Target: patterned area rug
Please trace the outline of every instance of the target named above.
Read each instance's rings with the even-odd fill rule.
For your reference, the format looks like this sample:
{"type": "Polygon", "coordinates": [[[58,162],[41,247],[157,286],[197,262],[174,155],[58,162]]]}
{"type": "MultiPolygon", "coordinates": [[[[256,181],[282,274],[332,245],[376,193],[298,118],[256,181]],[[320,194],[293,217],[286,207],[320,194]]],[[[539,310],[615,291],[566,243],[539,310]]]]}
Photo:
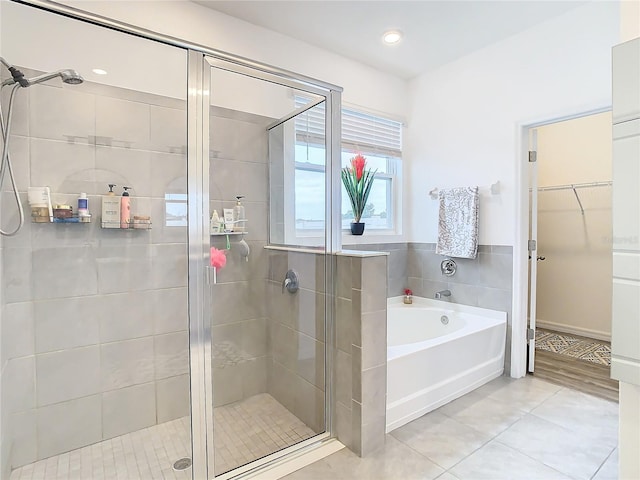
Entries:
{"type": "Polygon", "coordinates": [[[566,334],[551,331],[538,328],[536,331],[536,350],[543,350],[579,359],[606,366],[610,366],[611,362],[611,348],[609,342],[573,336],[566,334]]]}

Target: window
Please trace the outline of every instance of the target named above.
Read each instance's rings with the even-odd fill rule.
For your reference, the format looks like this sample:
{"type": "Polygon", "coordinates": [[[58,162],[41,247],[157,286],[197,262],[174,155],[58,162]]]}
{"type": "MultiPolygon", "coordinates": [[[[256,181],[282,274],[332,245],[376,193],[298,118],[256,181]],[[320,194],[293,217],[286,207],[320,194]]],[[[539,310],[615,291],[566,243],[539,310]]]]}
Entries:
{"type": "MultiPolygon", "coordinates": [[[[394,231],[398,229],[399,201],[401,197],[399,181],[402,155],[402,126],[401,122],[343,107],[342,114],[342,167],[349,166],[351,158],[357,153],[363,154],[367,159],[367,167],[377,170],[376,176],[363,217],[367,225],[367,231],[394,231]]],[[[296,117],[295,124],[296,137],[295,158],[295,209],[296,229],[301,235],[323,227],[324,223],[325,154],[324,147],[324,104],[320,104],[296,117]]],[[[348,198],[342,186],[342,228],[348,229],[353,216],[348,198]]],[[[304,106],[309,100],[303,97],[296,97],[296,107],[304,106]]]]}

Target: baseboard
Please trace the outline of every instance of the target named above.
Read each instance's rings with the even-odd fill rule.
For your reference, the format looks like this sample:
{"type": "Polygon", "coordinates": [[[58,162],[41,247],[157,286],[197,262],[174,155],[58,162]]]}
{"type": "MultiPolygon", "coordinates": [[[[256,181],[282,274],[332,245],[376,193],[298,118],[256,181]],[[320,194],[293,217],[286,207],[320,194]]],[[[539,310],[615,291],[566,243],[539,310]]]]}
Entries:
{"type": "Polygon", "coordinates": [[[602,340],[610,342],[611,340],[611,334],[606,332],[572,326],[536,319],[536,327],[538,327],[555,331],[562,333],[572,334],[594,339],[602,340]]]}

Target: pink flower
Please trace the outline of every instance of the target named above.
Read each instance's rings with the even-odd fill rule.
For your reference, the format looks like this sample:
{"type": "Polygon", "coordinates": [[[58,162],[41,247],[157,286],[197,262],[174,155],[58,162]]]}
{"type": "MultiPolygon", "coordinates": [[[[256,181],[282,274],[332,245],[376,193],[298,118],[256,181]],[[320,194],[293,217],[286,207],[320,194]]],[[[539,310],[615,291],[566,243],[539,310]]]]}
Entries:
{"type": "Polygon", "coordinates": [[[219,250],[214,247],[212,247],[210,251],[210,266],[217,269],[222,268],[226,265],[226,256],[224,250],[219,250]]]}
{"type": "Polygon", "coordinates": [[[362,178],[364,170],[366,163],[366,159],[361,154],[357,154],[356,156],[351,159],[351,164],[353,169],[356,173],[356,177],[358,182],[362,178]]]}
{"type": "Polygon", "coordinates": [[[413,294],[413,293],[411,289],[408,288],[404,290],[404,294],[408,296],[414,295],[413,294]]]}

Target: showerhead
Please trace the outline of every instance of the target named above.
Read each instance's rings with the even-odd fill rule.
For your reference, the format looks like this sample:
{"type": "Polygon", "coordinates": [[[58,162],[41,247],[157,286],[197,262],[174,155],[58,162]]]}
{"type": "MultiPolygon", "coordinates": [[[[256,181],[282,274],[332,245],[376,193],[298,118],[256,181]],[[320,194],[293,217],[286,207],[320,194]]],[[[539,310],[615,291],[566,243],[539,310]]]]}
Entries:
{"type": "Polygon", "coordinates": [[[76,85],[83,83],[84,80],[78,72],[72,69],[66,69],[53,72],[47,73],[28,79],[23,77],[17,78],[14,74],[14,78],[6,80],[2,84],[2,86],[12,85],[17,82],[24,88],[47,81],[57,77],[60,77],[65,84],[76,85]]]}
{"type": "Polygon", "coordinates": [[[84,81],[83,77],[75,70],[69,69],[70,70],[65,70],[61,72],[62,81],[67,84],[74,85],[82,84],[84,81]]]}
{"type": "Polygon", "coordinates": [[[80,74],[74,70],[70,69],[66,69],[44,74],[27,80],[30,86],[47,81],[56,77],[61,77],[62,81],[67,84],[75,85],[83,83],[84,80],[80,74]]]}

